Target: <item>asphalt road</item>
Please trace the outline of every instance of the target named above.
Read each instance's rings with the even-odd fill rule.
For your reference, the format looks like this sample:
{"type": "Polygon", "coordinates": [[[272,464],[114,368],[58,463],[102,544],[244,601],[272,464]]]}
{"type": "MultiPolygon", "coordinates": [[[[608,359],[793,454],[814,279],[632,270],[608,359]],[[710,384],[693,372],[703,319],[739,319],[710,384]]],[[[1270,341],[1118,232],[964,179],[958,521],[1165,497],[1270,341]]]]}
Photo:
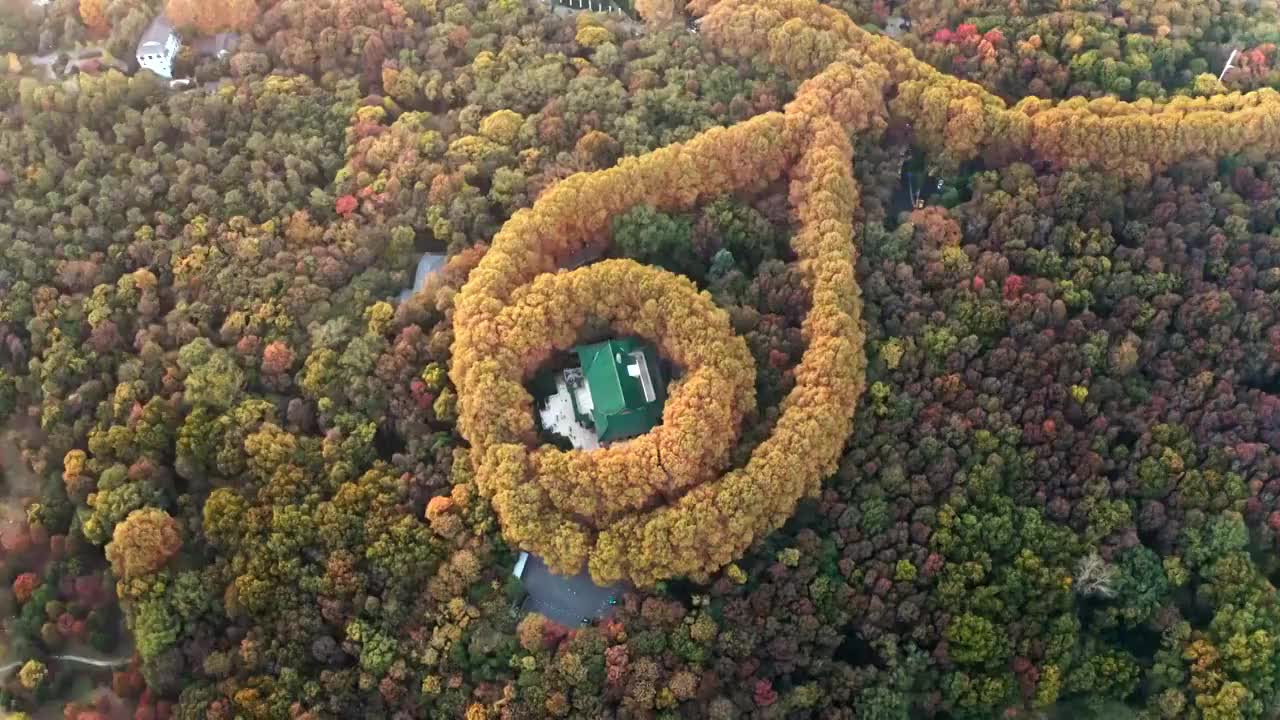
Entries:
{"type": "Polygon", "coordinates": [[[398,298],[398,302],[403,302],[413,295],[422,290],[428,277],[435,272],[443,268],[446,263],[446,256],[441,253],[424,253],[421,257],[416,269],[413,287],[402,290],[398,298]]]}
{"type": "Polygon", "coordinates": [[[540,557],[530,554],[521,578],[528,596],[523,605],[524,610],[539,613],[570,628],[582,625],[584,619],[594,620],[608,617],[614,612],[614,606],[609,603],[611,598],[620,598],[623,590],[620,585],[602,587],[595,585],[585,571],[571,577],[552,574],[540,557]]]}

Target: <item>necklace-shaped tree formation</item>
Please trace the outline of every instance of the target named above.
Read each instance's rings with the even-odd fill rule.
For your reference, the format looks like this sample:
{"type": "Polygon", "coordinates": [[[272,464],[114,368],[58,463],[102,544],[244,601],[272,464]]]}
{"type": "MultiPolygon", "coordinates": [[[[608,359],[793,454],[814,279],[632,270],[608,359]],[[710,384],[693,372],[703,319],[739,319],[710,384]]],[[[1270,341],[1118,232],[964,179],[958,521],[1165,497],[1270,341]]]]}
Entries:
{"type": "Polygon", "coordinates": [[[874,139],[893,121],[907,123],[936,166],[953,169],[978,156],[993,164],[1028,157],[1066,167],[1085,164],[1139,181],[1182,158],[1280,147],[1280,96],[1273,90],[1162,102],[1073,99],[1060,103],[1028,97],[1012,108],[979,86],[941,73],[889,38],[864,31],[843,13],[812,0],[723,0],[691,4],[705,38],[727,56],[765,58],[805,82],[783,112],[764,114],[560,183],[507,222],[456,297],[452,375],[459,392],[459,429],[470,444],[478,488],[491,500],[509,542],[542,555],[559,572],[577,572],[585,562],[597,582],[626,579],[642,586],[680,575],[703,581],[789,518],[802,498],[815,494],[837,465],[866,381],[854,236],[861,208],[850,137],[874,139]],[[806,347],[772,433],[741,467],[727,469],[742,418],[754,407],[754,366],[743,339],[733,334],[727,315],[683,277],[629,260],[614,260],[570,270],[559,269],[571,255],[607,248],[611,219],[640,204],[678,212],[720,195],[758,191],[785,176],[798,229],[791,243],[812,307],[802,326],[806,347]],[[590,451],[537,447],[532,398],[523,384],[553,353],[571,348],[588,318],[607,320],[616,331],[652,339],[688,375],[674,385],[659,427],[632,441],[590,451]]]}

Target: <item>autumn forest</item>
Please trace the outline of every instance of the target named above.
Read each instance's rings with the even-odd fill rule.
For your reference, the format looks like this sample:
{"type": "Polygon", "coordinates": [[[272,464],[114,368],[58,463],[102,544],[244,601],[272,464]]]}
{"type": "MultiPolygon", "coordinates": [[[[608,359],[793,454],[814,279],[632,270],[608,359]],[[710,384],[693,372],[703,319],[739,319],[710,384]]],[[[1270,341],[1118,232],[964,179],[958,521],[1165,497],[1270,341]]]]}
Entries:
{"type": "Polygon", "coordinates": [[[1272,720],[1280,716],[1280,7],[1272,0],[88,0],[0,0],[0,716],[24,720],[677,719],[964,720],[1272,720]],[[618,389],[633,377],[659,420],[623,439],[585,444],[551,427],[553,392],[602,438],[609,387],[573,353],[619,337],[649,345],[659,362],[615,360],[618,389]]]}

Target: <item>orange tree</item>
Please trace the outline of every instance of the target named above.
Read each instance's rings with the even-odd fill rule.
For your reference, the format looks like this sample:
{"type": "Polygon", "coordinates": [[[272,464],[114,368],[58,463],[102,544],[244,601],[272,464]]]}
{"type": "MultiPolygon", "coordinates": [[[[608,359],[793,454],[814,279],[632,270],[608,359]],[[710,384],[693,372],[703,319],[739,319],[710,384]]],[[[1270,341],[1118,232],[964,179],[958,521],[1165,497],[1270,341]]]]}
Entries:
{"type": "Polygon", "coordinates": [[[81,20],[94,36],[105,36],[111,28],[105,15],[104,0],[80,0],[78,7],[81,20]]]}

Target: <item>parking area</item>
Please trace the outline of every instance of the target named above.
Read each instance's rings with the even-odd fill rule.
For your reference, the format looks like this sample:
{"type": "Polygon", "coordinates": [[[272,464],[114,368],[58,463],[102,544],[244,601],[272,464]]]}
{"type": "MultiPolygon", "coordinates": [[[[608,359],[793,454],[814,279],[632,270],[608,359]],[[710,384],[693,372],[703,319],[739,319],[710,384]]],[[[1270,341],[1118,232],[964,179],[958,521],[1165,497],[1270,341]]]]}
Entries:
{"type": "Polygon", "coordinates": [[[585,571],[571,577],[560,576],[551,572],[541,558],[530,554],[524,562],[520,576],[525,590],[528,594],[522,606],[527,611],[539,613],[566,626],[571,627],[582,625],[584,620],[591,621],[609,617],[614,611],[613,602],[620,598],[623,591],[621,584],[604,587],[596,586],[585,571]]]}

